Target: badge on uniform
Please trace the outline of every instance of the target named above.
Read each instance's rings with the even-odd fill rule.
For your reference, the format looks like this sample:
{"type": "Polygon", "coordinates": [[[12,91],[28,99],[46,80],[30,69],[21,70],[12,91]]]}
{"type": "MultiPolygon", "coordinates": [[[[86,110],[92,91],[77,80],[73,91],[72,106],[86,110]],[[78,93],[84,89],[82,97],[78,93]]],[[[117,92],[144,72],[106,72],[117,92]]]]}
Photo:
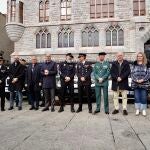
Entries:
{"type": "Polygon", "coordinates": [[[2,73],[5,73],[5,70],[1,70],[2,73]]]}

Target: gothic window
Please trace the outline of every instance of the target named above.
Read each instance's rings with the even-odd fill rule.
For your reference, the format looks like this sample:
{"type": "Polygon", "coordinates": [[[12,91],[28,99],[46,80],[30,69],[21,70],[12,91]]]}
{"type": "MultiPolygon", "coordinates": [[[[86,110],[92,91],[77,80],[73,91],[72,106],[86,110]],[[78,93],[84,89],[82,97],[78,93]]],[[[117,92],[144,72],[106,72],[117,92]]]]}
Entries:
{"type": "Polygon", "coordinates": [[[94,47],[99,46],[99,33],[97,29],[94,28],[96,27],[90,26],[86,27],[82,32],[82,47],[94,47]]]}
{"type": "Polygon", "coordinates": [[[64,28],[60,30],[58,34],[58,47],[61,47],[59,48],[64,47],[74,47],[74,32],[69,28],[64,28]]]}
{"type": "Polygon", "coordinates": [[[91,19],[96,18],[113,18],[114,16],[114,0],[91,0],[90,3],[90,15],[91,19]]]}
{"type": "Polygon", "coordinates": [[[123,46],[124,44],[124,33],[123,29],[119,28],[121,27],[117,25],[115,26],[110,26],[106,31],[106,46],[123,46]]]}
{"type": "Polygon", "coordinates": [[[11,15],[11,21],[13,22],[17,20],[15,20],[16,18],[16,0],[11,0],[11,11],[10,15],[11,13],[10,17],[11,15]]]}
{"type": "Polygon", "coordinates": [[[71,0],[61,0],[61,20],[71,20],[71,0]]]}
{"type": "Polygon", "coordinates": [[[48,22],[49,20],[49,0],[45,0],[47,1],[44,0],[42,1],[40,1],[39,6],[39,22],[48,22]]]}
{"type": "Polygon", "coordinates": [[[133,0],[133,15],[136,16],[145,16],[146,15],[145,4],[145,0],[133,0]]]}
{"type": "Polygon", "coordinates": [[[51,35],[48,31],[47,29],[43,30],[40,30],[36,35],[36,48],[39,48],[37,49],[42,48],[51,48],[51,35]]]}

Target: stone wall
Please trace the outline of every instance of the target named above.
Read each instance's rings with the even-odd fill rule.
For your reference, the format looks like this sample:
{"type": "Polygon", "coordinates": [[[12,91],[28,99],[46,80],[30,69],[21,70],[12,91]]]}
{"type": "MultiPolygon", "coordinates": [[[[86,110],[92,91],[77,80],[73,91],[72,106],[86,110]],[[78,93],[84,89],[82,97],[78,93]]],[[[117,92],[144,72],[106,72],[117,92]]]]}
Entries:
{"type": "Polygon", "coordinates": [[[11,54],[14,50],[14,46],[13,42],[11,42],[6,33],[5,25],[6,23],[6,15],[5,15],[1,13],[0,14],[0,51],[4,51],[4,58],[9,61],[10,61],[10,56],[11,54]]]}
{"type": "Polygon", "coordinates": [[[100,51],[105,51],[110,54],[110,56],[119,51],[123,51],[123,52],[135,54],[139,50],[144,51],[144,42],[146,41],[142,40],[144,36],[150,27],[150,0],[146,0],[146,16],[133,17],[133,0],[115,0],[115,18],[94,19],[90,19],[90,0],[72,0],[72,16],[71,21],[60,21],[60,0],[50,0],[49,22],[39,23],[39,0],[30,1],[24,0],[24,23],[25,29],[24,33],[22,37],[19,41],[15,43],[15,49],[20,55],[25,56],[34,55],[34,54],[43,56],[46,53],[51,53],[54,55],[65,54],[68,52],[73,52],[76,56],[79,52],[83,52],[88,53],[90,58],[91,58],[100,51]],[[106,28],[112,24],[116,24],[117,23],[122,27],[124,31],[124,46],[114,46],[110,47],[106,46],[106,36],[105,32],[106,28]],[[81,47],[81,32],[84,27],[89,24],[93,24],[99,31],[99,47],[81,47]],[[74,32],[74,39],[75,43],[73,48],[58,48],[58,31],[61,26],[70,26],[74,32]],[[41,49],[36,49],[36,45],[35,36],[40,27],[46,27],[50,32],[52,37],[51,48],[41,49]],[[144,27],[144,30],[140,31],[139,30],[140,27],[144,27]]]}

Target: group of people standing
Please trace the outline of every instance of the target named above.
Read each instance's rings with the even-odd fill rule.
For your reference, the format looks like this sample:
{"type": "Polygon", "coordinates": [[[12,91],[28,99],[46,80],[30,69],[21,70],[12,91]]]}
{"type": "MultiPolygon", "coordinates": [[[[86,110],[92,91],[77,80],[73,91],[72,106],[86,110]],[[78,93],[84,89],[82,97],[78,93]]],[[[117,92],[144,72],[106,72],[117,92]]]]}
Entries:
{"type": "Polygon", "coordinates": [[[4,64],[4,59],[0,56],[0,88],[1,106],[1,110],[4,111],[5,109],[5,82],[7,77],[9,77],[8,81],[10,93],[10,105],[9,110],[14,109],[14,101],[16,94],[19,101],[18,106],[18,110],[22,110],[22,98],[23,100],[22,91],[25,86],[27,90],[31,106],[30,110],[39,110],[39,102],[41,95],[41,90],[43,90],[44,99],[43,103],[44,107],[41,111],[47,111],[51,107],[51,112],[55,111],[55,100],[56,78],[57,73],[59,73],[60,77],[61,86],[60,91],[60,108],[58,112],[64,112],[64,102],[67,91],[69,92],[69,97],[71,105],[71,112],[75,112],[74,105],[74,76],[77,75],[78,79],[78,92],[79,106],[76,112],[78,113],[82,111],[83,97],[83,93],[85,93],[88,104],[89,113],[92,113],[91,89],[91,75],[93,71],[95,82],[96,109],[93,113],[95,114],[100,113],[102,94],[104,99],[104,109],[106,114],[109,114],[109,109],[108,90],[109,80],[112,79],[112,85],[114,108],[112,114],[116,114],[119,113],[119,95],[122,94],[122,99],[123,115],[128,115],[127,108],[127,93],[129,89],[128,80],[129,76],[131,76],[132,82],[131,86],[134,90],[135,100],[136,115],[139,115],[141,111],[143,116],[146,116],[147,100],[148,89],[149,87],[150,72],[148,63],[144,53],[140,52],[137,55],[137,57],[133,64],[130,65],[128,61],[124,59],[124,54],[120,52],[116,54],[116,60],[110,64],[105,58],[106,52],[102,52],[98,54],[98,59],[93,68],[91,63],[86,60],[86,53],[80,53],[78,57],[80,61],[75,64],[73,60],[74,58],[71,53],[66,54],[65,61],[60,63],[58,68],[57,63],[51,60],[51,55],[46,53],[45,58],[45,63],[39,64],[36,56],[32,56],[31,60],[31,64],[27,66],[20,61],[18,56],[14,56],[14,62],[9,66],[9,70],[4,64]]]}

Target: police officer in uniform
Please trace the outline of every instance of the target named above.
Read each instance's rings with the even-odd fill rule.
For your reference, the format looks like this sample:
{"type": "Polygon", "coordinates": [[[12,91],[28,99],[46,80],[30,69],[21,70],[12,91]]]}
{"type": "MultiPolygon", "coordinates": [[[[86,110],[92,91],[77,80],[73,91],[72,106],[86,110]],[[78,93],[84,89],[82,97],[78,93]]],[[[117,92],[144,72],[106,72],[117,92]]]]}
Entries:
{"type": "Polygon", "coordinates": [[[110,75],[110,65],[108,61],[105,61],[105,57],[106,53],[105,52],[101,52],[100,54],[99,52],[99,62],[96,63],[93,70],[95,79],[95,86],[96,102],[96,107],[97,105],[95,112],[94,110],[94,114],[98,113],[100,112],[101,104],[101,90],[103,90],[104,104],[105,113],[108,114],[109,114],[109,110],[108,93],[108,79],[110,75]]]}
{"type": "Polygon", "coordinates": [[[0,56],[0,91],[1,105],[1,111],[5,111],[5,81],[7,77],[7,72],[8,74],[7,69],[7,68],[4,64],[4,60],[2,56],[0,56]]]}
{"type": "Polygon", "coordinates": [[[74,81],[75,69],[75,65],[72,60],[73,60],[73,55],[71,53],[67,53],[69,54],[66,54],[66,60],[64,62],[60,63],[59,69],[60,73],[61,88],[60,92],[61,90],[61,96],[60,100],[61,104],[60,108],[58,112],[60,112],[64,111],[64,104],[65,96],[68,88],[69,93],[69,96],[71,104],[71,112],[75,112],[74,107],[73,97],[74,95],[74,81]]]}
{"type": "Polygon", "coordinates": [[[80,53],[78,57],[79,59],[79,63],[77,65],[77,72],[78,82],[78,86],[79,102],[79,107],[76,112],[78,113],[82,111],[83,96],[83,92],[84,90],[87,98],[88,104],[89,113],[92,113],[92,109],[91,94],[90,95],[91,89],[91,79],[92,67],[90,62],[86,61],[86,54],[82,53],[80,53]]]}

